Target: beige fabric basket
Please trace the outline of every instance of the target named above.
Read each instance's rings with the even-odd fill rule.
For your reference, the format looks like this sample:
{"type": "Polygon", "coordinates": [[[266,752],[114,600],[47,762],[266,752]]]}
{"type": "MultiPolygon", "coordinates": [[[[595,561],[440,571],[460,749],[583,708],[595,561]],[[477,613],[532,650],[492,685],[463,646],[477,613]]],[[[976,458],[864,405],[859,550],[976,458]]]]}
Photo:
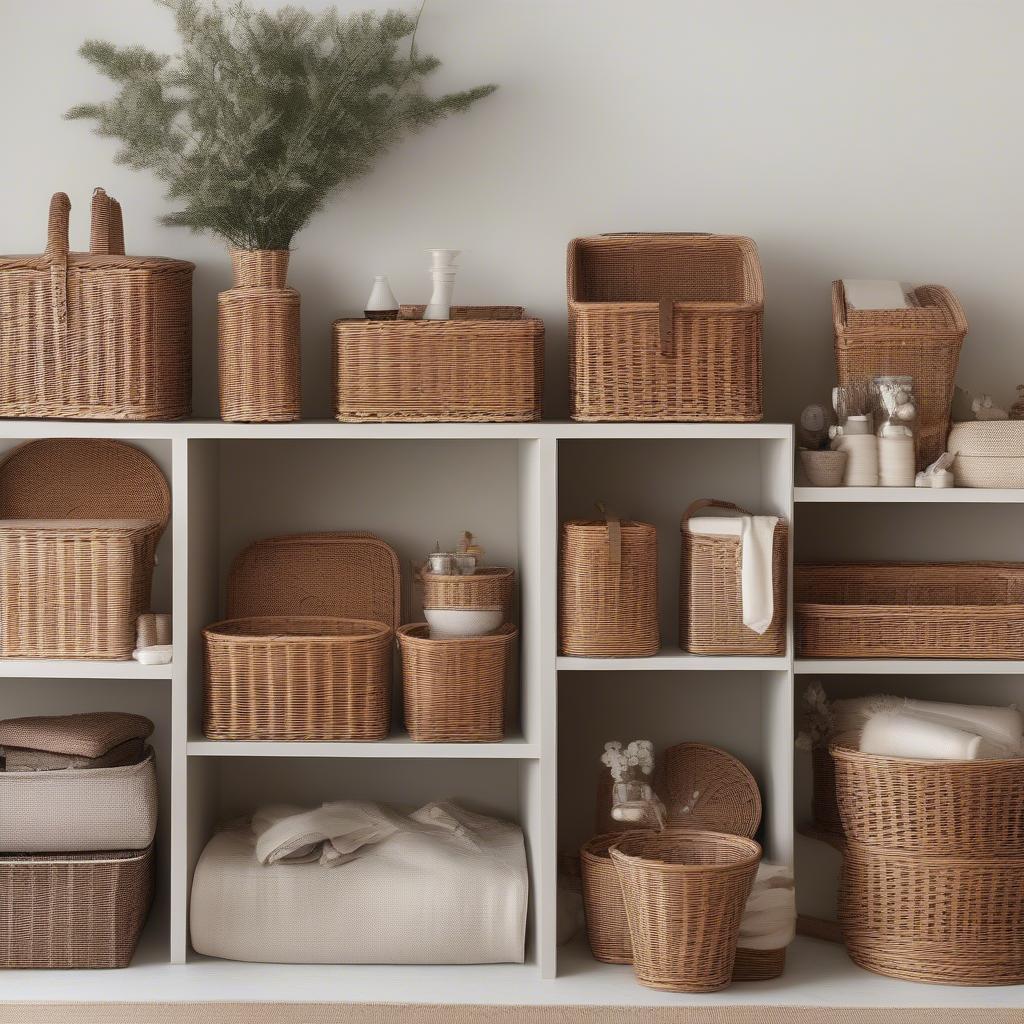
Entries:
{"type": "Polygon", "coordinates": [[[158,799],[153,750],[147,748],[147,754],[138,764],[119,767],[19,772],[0,772],[0,853],[46,853],[143,849],[152,843],[157,823],[158,799]]]}
{"type": "Polygon", "coordinates": [[[1020,420],[959,422],[951,428],[946,449],[955,456],[952,468],[956,485],[962,487],[1004,488],[1015,489],[1024,488],[1024,421],[1020,420]]]}

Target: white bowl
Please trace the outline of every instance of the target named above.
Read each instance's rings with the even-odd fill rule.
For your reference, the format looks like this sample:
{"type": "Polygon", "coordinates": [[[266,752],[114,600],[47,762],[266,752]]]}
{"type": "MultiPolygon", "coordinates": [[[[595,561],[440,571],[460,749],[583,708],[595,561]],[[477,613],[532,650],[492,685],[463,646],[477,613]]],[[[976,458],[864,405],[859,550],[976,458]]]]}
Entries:
{"type": "Polygon", "coordinates": [[[431,639],[461,638],[485,635],[498,629],[503,623],[503,613],[501,609],[435,609],[423,611],[430,628],[431,639]]]}

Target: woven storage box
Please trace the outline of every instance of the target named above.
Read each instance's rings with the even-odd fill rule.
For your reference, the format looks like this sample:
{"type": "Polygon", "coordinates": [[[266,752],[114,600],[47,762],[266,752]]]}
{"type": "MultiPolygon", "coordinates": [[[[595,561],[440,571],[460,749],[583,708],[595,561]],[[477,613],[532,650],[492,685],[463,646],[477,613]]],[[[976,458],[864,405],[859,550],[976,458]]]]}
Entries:
{"type": "Polygon", "coordinates": [[[333,323],[333,372],[336,419],[345,422],[374,421],[472,421],[491,422],[540,420],[544,367],[544,326],[542,320],[526,316],[521,306],[453,307],[449,321],[421,320],[424,307],[402,306],[399,320],[387,321],[339,319],[333,323]]]}
{"type": "Polygon", "coordinates": [[[760,845],[744,837],[696,830],[674,830],[660,833],[643,833],[620,837],[609,852],[619,876],[631,936],[634,971],[639,982],[647,987],[684,992],[715,992],[727,987],[732,979],[740,923],[761,855],[760,845]]]}
{"type": "Polygon", "coordinates": [[[153,898],[154,880],[154,853],[152,845],[143,851],[25,855],[0,855],[0,967],[17,969],[36,968],[124,968],[131,962],[153,898]]]}
{"type": "Polygon", "coordinates": [[[1006,563],[964,563],[862,563],[797,566],[795,577],[796,638],[799,657],[1024,659],[1024,566],[1006,563]]]}
{"type": "Polygon", "coordinates": [[[513,620],[514,586],[515,572],[508,568],[491,567],[478,569],[473,575],[442,575],[427,573],[422,574],[423,592],[423,608],[431,610],[450,609],[471,610],[502,609],[506,623],[513,620]]]}
{"type": "Polygon", "coordinates": [[[512,625],[505,625],[495,633],[482,636],[453,639],[431,639],[427,624],[413,624],[399,628],[398,636],[402,657],[402,671],[406,727],[413,742],[500,742],[504,737],[505,692],[508,669],[518,632],[512,625]]]}
{"type": "Polygon", "coordinates": [[[151,749],[139,764],[118,767],[40,771],[0,771],[0,853],[21,853],[144,849],[152,843],[156,829],[158,800],[153,753],[151,749]]]}
{"type": "Polygon", "coordinates": [[[956,423],[950,430],[946,449],[955,456],[952,468],[956,485],[961,487],[1024,488],[1024,420],[1005,420],[956,423]]]}
{"type": "Polygon", "coordinates": [[[170,496],[166,479],[149,456],[137,448],[115,441],[83,439],[43,439],[20,445],[0,465],[0,657],[129,660],[135,645],[137,616],[148,609],[156,548],[170,515],[170,496]]]}
{"type": "Polygon", "coordinates": [[[322,617],[270,617],[234,618],[211,626],[203,632],[206,650],[205,736],[219,740],[383,740],[390,731],[392,629],[380,622],[322,617]]]}
{"type": "Polygon", "coordinates": [[[47,248],[42,256],[0,256],[0,417],[160,420],[188,416],[191,406],[192,263],[177,260],[125,256],[120,206],[99,188],[93,193],[90,253],[69,253],[68,228],[70,201],[64,193],[55,193],[50,204],[47,248]]]}
{"type": "Polygon", "coordinates": [[[574,420],[597,421],[633,420],[754,422],[762,418],[762,352],[763,284],[756,247],[750,239],[731,236],[641,233],[579,238],[569,243],[567,259],[570,411],[574,420]]]}
{"type": "Polygon", "coordinates": [[[711,507],[728,509],[749,515],[735,504],[714,499],[702,499],[691,504],[681,520],[681,539],[679,625],[680,646],[691,653],[710,655],[783,655],[786,650],[786,620],[788,569],[788,525],[780,519],[774,531],[772,559],[774,616],[768,630],[760,636],[742,622],[741,541],[739,537],[694,535],[688,528],[689,521],[700,510],[711,507]]]}
{"type": "Polygon", "coordinates": [[[832,289],[833,323],[838,381],[840,385],[865,383],[877,376],[911,376],[918,409],[918,469],[932,463],[945,450],[960,350],[968,328],[963,309],[951,291],[938,285],[923,285],[910,292],[913,307],[893,310],[856,310],[847,305],[842,281],[834,281],[832,289]]]}
{"type": "Polygon", "coordinates": [[[606,521],[572,520],[562,525],[560,562],[559,621],[560,652],[567,655],[607,657],[652,656],[659,650],[657,537],[655,527],[646,523],[610,519],[606,521]]]}

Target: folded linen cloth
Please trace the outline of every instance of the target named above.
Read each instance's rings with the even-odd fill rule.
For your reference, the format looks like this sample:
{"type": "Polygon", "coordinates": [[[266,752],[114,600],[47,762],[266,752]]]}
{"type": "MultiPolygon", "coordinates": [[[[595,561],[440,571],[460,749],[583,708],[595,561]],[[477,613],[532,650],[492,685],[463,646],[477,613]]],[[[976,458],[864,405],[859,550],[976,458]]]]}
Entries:
{"type": "Polygon", "coordinates": [[[794,879],[790,870],[787,866],[761,862],[741,919],[738,945],[745,949],[779,949],[789,945],[795,934],[796,912],[794,879]]]}
{"type": "Polygon", "coordinates": [[[94,758],[12,747],[0,748],[0,770],[10,772],[83,770],[134,765],[143,759],[146,747],[145,740],[137,738],[126,741],[112,748],[104,754],[94,758]]]}
{"type": "Polygon", "coordinates": [[[893,756],[942,760],[978,760],[982,741],[980,736],[952,726],[903,714],[881,712],[870,717],[863,728],[860,741],[860,750],[867,753],[893,756]]]}
{"type": "Polygon", "coordinates": [[[118,712],[94,712],[75,715],[14,718],[0,721],[0,747],[11,747],[94,758],[104,755],[114,747],[133,739],[146,739],[152,734],[154,727],[152,722],[144,716],[118,712]]]}
{"type": "Polygon", "coordinates": [[[912,305],[906,296],[907,288],[901,282],[890,280],[860,279],[843,279],[842,283],[847,306],[854,309],[865,310],[882,310],[908,308],[912,305]]]}
{"type": "Polygon", "coordinates": [[[730,513],[722,515],[708,515],[690,518],[686,527],[691,534],[709,536],[739,536],[741,547],[741,599],[743,624],[759,635],[763,635],[770,626],[774,616],[774,595],[772,558],[774,538],[778,517],[730,513]]]}

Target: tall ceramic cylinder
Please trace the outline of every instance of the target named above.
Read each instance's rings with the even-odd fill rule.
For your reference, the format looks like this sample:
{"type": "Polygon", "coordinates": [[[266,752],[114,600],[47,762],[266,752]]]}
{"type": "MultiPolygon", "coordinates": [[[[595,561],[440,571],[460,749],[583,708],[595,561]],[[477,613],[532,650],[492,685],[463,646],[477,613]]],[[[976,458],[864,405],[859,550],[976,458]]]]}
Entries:
{"type": "Polygon", "coordinates": [[[234,286],[218,295],[219,384],[221,415],[226,422],[292,422],[301,417],[300,355],[300,295],[285,283],[290,253],[286,250],[231,250],[234,286]]]}

